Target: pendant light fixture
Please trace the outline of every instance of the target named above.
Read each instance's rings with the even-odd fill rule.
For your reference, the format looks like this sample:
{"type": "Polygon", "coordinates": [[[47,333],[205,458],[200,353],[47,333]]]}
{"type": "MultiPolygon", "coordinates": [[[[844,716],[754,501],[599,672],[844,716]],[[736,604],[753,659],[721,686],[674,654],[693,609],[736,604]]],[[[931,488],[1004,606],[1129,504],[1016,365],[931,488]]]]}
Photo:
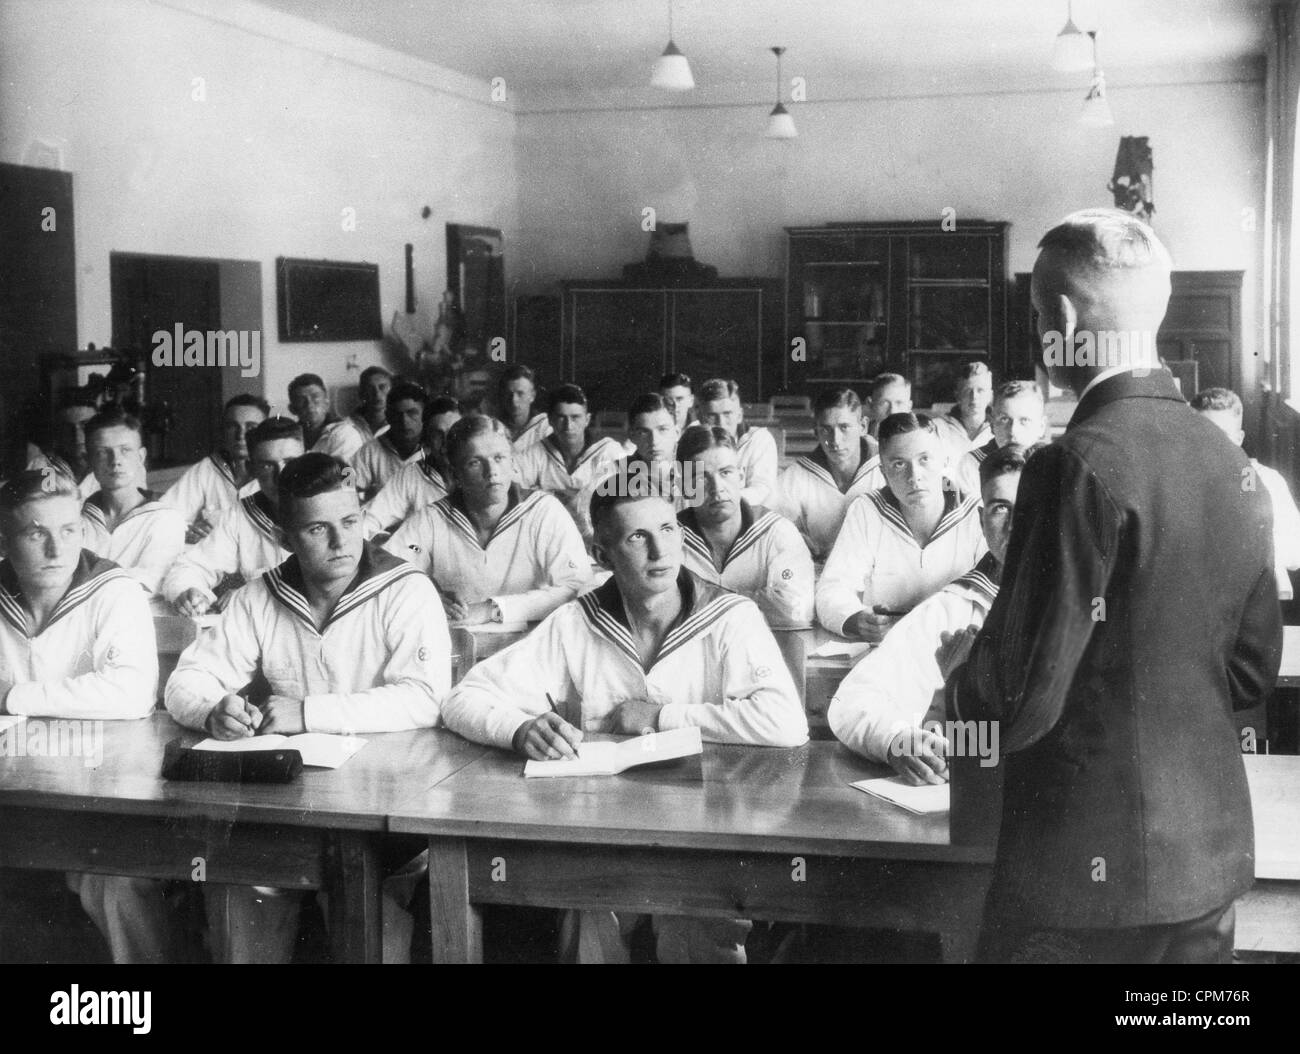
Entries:
{"type": "Polygon", "coordinates": [[[669,0],[669,41],[664,51],[654,64],[650,85],[663,90],[674,91],[686,91],[695,88],[695,82],[687,58],[682,54],[673,41],[673,10],[671,0],[669,0]]]}
{"type": "Polygon", "coordinates": [[[1087,35],[1079,30],[1072,17],[1072,0],[1067,1],[1067,22],[1056,38],[1052,59],[1052,68],[1062,72],[1070,72],[1088,69],[1094,65],[1092,52],[1087,35]]]}
{"type": "Polygon", "coordinates": [[[766,132],[767,138],[782,139],[789,139],[797,137],[797,131],[792,117],[784,106],[781,100],[782,91],[781,58],[786,49],[782,47],[773,47],[769,49],[775,54],[777,59],[776,104],[770,114],[766,132]]]}
{"type": "Polygon", "coordinates": [[[1114,125],[1114,118],[1107,97],[1104,75],[1097,61],[1096,52],[1096,31],[1091,31],[1088,35],[1091,39],[1093,58],[1093,77],[1080,114],[1080,122],[1086,126],[1095,127],[1105,127],[1114,125]]]}

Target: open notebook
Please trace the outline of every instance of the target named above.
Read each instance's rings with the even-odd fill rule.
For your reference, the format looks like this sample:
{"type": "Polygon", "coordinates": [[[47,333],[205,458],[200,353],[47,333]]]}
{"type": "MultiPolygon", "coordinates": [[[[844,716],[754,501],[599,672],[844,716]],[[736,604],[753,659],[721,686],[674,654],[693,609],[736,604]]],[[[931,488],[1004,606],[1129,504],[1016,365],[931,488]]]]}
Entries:
{"type": "Polygon", "coordinates": [[[546,761],[530,760],[526,763],[524,773],[525,777],[544,777],[612,775],[637,766],[659,763],[701,754],[702,742],[699,728],[691,727],[640,736],[620,742],[610,741],[583,743],[578,746],[578,758],[546,761]]]}
{"type": "Polygon", "coordinates": [[[299,751],[304,766],[335,769],[340,766],[362,748],[368,741],[356,737],[319,733],[303,733],[291,736],[272,734],[255,736],[234,740],[206,739],[195,745],[193,749],[217,752],[242,752],[279,749],[290,749],[299,751]]]}
{"type": "Polygon", "coordinates": [[[947,812],[950,807],[950,783],[913,786],[904,781],[902,777],[868,779],[852,782],[851,786],[875,797],[881,798],[915,814],[924,815],[947,812]]]}

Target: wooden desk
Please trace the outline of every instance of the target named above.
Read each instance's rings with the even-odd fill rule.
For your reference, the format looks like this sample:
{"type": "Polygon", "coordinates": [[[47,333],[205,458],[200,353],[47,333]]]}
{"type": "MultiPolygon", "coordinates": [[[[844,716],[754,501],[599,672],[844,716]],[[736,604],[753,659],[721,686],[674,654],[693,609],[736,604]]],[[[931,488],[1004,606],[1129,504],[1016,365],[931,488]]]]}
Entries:
{"type": "Polygon", "coordinates": [[[812,656],[812,652],[827,642],[846,640],[818,626],[809,629],[773,631],[803,697],[813,739],[832,738],[825,718],[829,704],[844,677],[856,661],[843,657],[824,658],[812,656]]]}
{"type": "Polygon", "coordinates": [[[524,780],[522,758],[493,750],[441,783],[405,801],[390,818],[391,832],[429,835],[434,957],[437,962],[482,960],[480,905],[491,903],[766,919],[922,930],[941,934],[945,959],[964,960],[972,954],[992,849],[951,845],[947,817],[916,817],[847,786],[851,780],[888,772],[857,757],[835,742],[815,742],[793,750],[706,744],[703,759],[672,769],[632,771],[620,777],[524,780]]]}
{"type": "MultiPolygon", "coordinates": [[[[137,721],[103,722],[103,765],[90,769],[82,757],[0,757],[0,867],[79,871],[191,881],[198,858],[204,861],[206,881],[328,890],[331,938],[339,961],[379,961],[381,946],[377,844],[387,828],[387,816],[415,787],[435,784],[481,756],[487,750],[442,730],[367,735],[368,744],[339,770],[306,770],[297,782],[285,785],[167,782],[160,778],[164,745],[178,736],[190,744],[203,737],[181,728],[165,713],[137,721]]],[[[54,724],[48,719],[28,718],[27,725],[54,724]]],[[[26,734],[21,724],[7,734],[26,734]]]]}

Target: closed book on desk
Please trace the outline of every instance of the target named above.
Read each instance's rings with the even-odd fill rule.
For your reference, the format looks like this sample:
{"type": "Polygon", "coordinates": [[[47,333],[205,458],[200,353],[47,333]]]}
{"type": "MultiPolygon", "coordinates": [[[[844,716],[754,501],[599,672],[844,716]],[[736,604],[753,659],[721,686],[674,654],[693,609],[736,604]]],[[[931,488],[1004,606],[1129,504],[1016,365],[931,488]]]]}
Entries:
{"type": "Polygon", "coordinates": [[[206,739],[195,745],[193,750],[226,753],[232,753],[281,749],[295,750],[299,753],[305,766],[335,769],[340,766],[364,746],[367,741],[356,737],[319,733],[303,733],[291,736],[272,734],[229,740],[206,739]]]}
{"type": "Polygon", "coordinates": [[[578,758],[548,761],[528,760],[524,772],[526,777],[547,777],[613,775],[635,767],[663,763],[702,754],[702,742],[699,728],[690,727],[645,735],[621,742],[610,741],[583,743],[578,746],[578,758]]]}

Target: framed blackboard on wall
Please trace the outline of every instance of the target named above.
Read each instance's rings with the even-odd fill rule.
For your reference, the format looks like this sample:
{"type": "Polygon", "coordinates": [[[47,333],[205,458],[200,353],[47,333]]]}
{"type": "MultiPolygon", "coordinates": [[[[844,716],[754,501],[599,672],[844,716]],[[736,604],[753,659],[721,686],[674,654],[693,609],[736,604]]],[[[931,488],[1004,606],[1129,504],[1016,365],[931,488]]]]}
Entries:
{"type": "Polygon", "coordinates": [[[280,257],[276,262],[279,341],[284,342],[334,342],[380,340],[383,332],[380,310],[378,265],[374,264],[288,258],[280,257]]]}

